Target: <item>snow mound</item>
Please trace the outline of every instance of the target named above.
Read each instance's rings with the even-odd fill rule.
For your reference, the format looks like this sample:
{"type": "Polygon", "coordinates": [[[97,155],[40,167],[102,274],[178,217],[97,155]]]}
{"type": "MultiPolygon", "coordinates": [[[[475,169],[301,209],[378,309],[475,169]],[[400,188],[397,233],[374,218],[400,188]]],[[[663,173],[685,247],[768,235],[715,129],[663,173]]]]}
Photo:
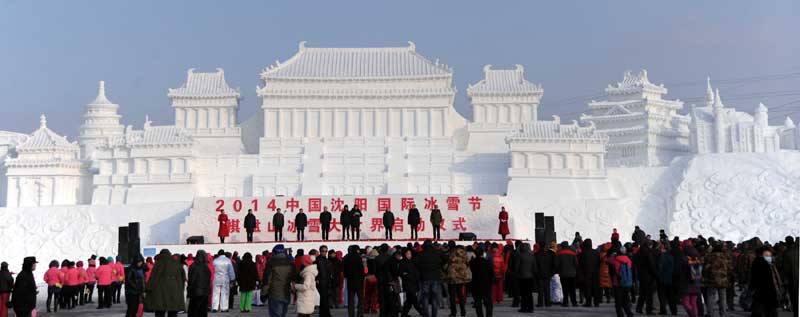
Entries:
{"type": "Polygon", "coordinates": [[[714,154],[697,156],[692,159],[684,172],[682,181],[675,190],[675,202],[669,225],[671,234],[684,238],[701,234],[706,237],[713,236],[727,240],[738,241],[756,236],[768,241],[778,241],[789,235],[800,235],[800,153],[794,152],[765,153],[744,153],[714,154]]]}

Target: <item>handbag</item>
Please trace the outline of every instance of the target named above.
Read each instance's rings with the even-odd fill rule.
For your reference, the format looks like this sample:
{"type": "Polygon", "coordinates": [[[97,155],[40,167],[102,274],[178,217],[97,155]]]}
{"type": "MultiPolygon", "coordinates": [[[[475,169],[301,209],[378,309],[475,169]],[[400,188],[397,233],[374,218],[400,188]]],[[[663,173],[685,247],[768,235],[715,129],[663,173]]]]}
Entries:
{"type": "Polygon", "coordinates": [[[561,303],[563,300],[563,294],[562,285],[560,280],[560,276],[558,274],[554,274],[550,281],[550,285],[551,301],[554,303],[561,303]]]}

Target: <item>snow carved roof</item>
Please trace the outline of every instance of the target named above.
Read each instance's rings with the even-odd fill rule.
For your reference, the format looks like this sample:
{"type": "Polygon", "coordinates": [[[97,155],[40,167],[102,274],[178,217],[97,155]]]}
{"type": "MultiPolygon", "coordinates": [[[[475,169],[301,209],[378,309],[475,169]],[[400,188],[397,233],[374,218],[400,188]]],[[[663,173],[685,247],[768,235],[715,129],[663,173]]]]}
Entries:
{"type": "Polygon", "coordinates": [[[626,71],[624,74],[623,81],[617,83],[615,87],[610,85],[604,90],[610,94],[624,94],[639,93],[644,91],[662,94],[667,94],[667,89],[662,85],[655,85],[649,81],[646,70],[642,69],[638,74],[634,74],[630,71],[626,71]]]}
{"type": "Polygon", "coordinates": [[[278,61],[264,70],[261,75],[263,79],[300,79],[323,80],[356,79],[430,78],[435,77],[448,77],[452,76],[451,68],[437,62],[432,62],[415,51],[415,45],[410,41],[408,47],[345,48],[326,48],[306,47],[304,42],[300,42],[299,50],[293,57],[282,63],[278,61]]]}
{"type": "Polygon", "coordinates": [[[24,141],[17,146],[16,149],[21,152],[30,151],[58,151],[62,150],[73,151],[78,151],[78,146],[74,143],[69,142],[64,136],[61,136],[48,128],[46,124],[46,117],[41,114],[40,124],[40,128],[35,131],[24,141]]]}
{"type": "Polygon", "coordinates": [[[562,125],[558,116],[554,116],[554,121],[538,121],[523,123],[521,129],[516,133],[509,137],[509,140],[571,140],[580,141],[603,142],[607,142],[607,137],[595,132],[595,128],[593,124],[582,127],[575,121],[570,125],[562,125]]]}
{"type": "Polygon", "coordinates": [[[484,67],[485,78],[476,84],[468,87],[467,91],[469,96],[480,95],[503,95],[508,94],[512,95],[525,94],[532,94],[543,95],[543,90],[541,85],[534,84],[528,81],[524,78],[524,67],[517,64],[515,69],[491,69],[491,64],[484,67]]]}
{"type": "Polygon", "coordinates": [[[168,97],[175,97],[204,98],[240,98],[240,92],[236,89],[231,88],[226,82],[223,69],[217,67],[217,72],[212,73],[208,72],[194,72],[194,68],[188,70],[187,75],[187,80],[185,84],[179,88],[175,89],[169,89],[168,97]]]}
{"type": "Polygon", "coordinates": [[[129,130],[126,134],[126,140],[129,145],[192,145],[192,139],[186,134],[184,130],[174,126],[150,126],[142,130],[132,131],[134,130],[129,130]]]}

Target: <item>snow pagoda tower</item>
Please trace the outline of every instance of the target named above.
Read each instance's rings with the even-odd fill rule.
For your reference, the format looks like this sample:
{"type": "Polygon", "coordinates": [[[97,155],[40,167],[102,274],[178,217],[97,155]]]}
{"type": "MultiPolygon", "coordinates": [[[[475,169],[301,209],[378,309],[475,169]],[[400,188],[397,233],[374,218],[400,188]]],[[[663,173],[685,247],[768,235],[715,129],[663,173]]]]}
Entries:
{"type": "Polygon", "coordinates": [[[544,92],[541,85],[534,84],[524,79],[524,69],[522,65],[518,65],[513,69],[492,69],[491,65],[485,65],[484,70],[485,78],[476,84],[468,86],[467,93],[472,103],[473,119],[468,126],[470,137],[468,149],[474,152],[489,152],[506,153],[508,149],[505,143],[505,137],[517,132],[523,123],[537,121],[539,104],[544,92]]]}
{"type": "Polygon", "coordinates": [[[179,88],[169,90],[168,96],[172,101],[172,106],[175,110],[175,127],[185,130],[197,143],[199,152],[205,154],[236,154],[244,151],[241,139],[241,129],[238,123],[238,109],[240,97],[240,91],[232,88],[226,83],[223,69],[218,68],[216,73],[194,72],[194,68],[188,70],[186,83],[179,88]]]}
{"type": "Polygon", "coordinates": [[[581,115],[581,121],[594,123],[598,132],[609,137],[606,162],[608,166],[657,166],[669,164],[673,158],[687,154],[689,150],[689,118],[676,113],[683,108],[683,102],[676,100],[666,100],[661,98],[668,90],[662,85],[655,85],[649,81],[646,70],[642,70],[637,74],[626,72],[622,81],[613,86],[609,85],[605,90],[607,99],[603,101],[593,101],[589,103],[590,113],[581,115]]]}
{"type": "Polygon", "coordinates": [[[124,127],[120,122],[121,117],[117,112],[119,106],[113,103],[106,97],[105,90],[105,82],[100,80],[99,85],[98,94],[94,101],[88,104],[85,112],[83,116],[83,123],[80,127],[78,140],[80,145],[81,159],[92,159],[98,146],[105,143],[112,138],[122,136],[124,132],[124,127]]]}

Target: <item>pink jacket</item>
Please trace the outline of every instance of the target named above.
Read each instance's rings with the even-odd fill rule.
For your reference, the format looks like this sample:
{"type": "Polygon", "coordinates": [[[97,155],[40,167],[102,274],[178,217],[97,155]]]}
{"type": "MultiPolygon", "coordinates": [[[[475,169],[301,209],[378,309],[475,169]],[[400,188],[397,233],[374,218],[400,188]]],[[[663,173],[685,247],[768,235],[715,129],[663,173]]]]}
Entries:
{"type": "Polygon", "coordinates": [[[82,284],[83,284],[82,278],[80,274],[80,271],[76,268],[69,268],[66,275],[66,281],[65,285],[70,286],[76,286],[82,284]]]}
{"type": "Polygon", "coordinates": [[[96,268],[91,266],[86,270],[86,282],[90,284],[95,284],[97,280],[95,275],[96,273],[96,268]]]}
{"type": "Polygon", "coordinates": [[[114,277],[113,274],[111,264],[102,265],[97,269],[95,273],[98,286],[106,286],[111,285],[114,277]]]}
{"type": "Polygon", "coordinates": [[[54,267],[51,267],[51,268],[47,270],[44,276],[44,280],[47,284],[49,286],[56,286],[57,284],[62,285],[64,284],[63,277],[61,272],[58,268],[54,267]]]}
{"type": "Polygon", "coordinates": [[[123,264],[118,261],[113,264],[113,266],[115,273],[115,281],[125,282],[124,281],[125,277],[125,273],[123,264]]]}

